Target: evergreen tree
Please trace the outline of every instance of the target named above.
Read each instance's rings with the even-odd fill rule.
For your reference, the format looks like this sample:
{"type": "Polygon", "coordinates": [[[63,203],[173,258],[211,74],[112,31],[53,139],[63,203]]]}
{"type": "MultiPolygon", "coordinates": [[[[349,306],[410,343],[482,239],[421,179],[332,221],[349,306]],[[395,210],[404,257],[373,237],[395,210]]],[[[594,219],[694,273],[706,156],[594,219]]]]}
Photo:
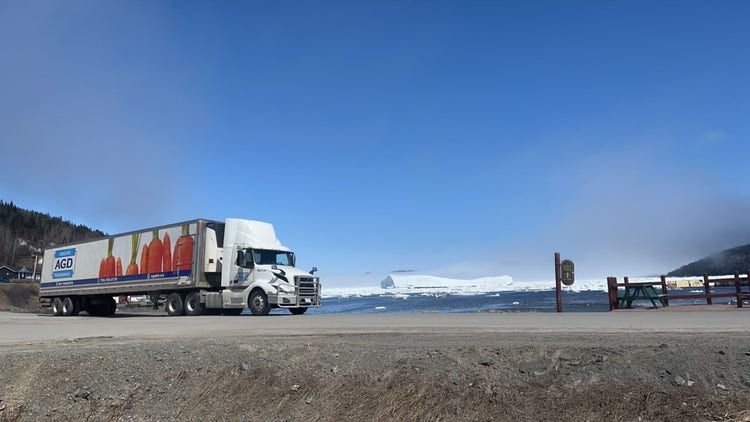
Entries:
{"type": "Polygon", "coordinates": [[[106,235],[102,231],[92,229],[86,226],[74,224],[60,217],[51,217],[50,215],[17,207],[12,201],[6,202],[0,199],[0,266],[4,265],[16,269],[24,266],[31,268],[34,262],[34,254],[39,255],[38,250],[54,245],[102,237],[106,235]]]}

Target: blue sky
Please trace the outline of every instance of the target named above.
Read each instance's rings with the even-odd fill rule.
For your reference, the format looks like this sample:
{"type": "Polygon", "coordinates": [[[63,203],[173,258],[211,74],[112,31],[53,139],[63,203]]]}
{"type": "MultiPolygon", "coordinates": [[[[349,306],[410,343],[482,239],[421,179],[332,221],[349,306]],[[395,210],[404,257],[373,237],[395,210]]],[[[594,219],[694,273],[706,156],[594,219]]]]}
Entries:
{"type": "Polygon", "coordinates": [[[750,150],[750,53],[750,3],[740,1],[584,2],[419,1],[369,2],[12,1],[0,0],[0,199],[113,233],[196,218],[238,217],[271,221],[283,242],[297,251],[300,267],[316,265],[333,286],[366,284],[363,274],[405,269],[446,276],[471,277],[506,274],[521,280],[553,278],[552,255],[556,250],[576,262],[579,277],[658,274],[718,250],[750,242],[750,193],[747,160],[750,150]]]}

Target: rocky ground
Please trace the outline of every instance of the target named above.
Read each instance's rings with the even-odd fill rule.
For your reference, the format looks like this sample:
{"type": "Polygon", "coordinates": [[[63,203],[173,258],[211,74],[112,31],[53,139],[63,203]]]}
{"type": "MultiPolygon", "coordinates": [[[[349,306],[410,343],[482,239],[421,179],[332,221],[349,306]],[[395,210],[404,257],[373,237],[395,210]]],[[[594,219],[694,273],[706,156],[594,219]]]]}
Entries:
{"type": "Polygon", "coordinates": [[[2,282],[0,285],[0,311],[27,312],[40,312],[38,296],[39,289],[38,283],[30,282],[2,282]]]}
{"type": "MultiPolygon", "coordinates": [[[[500,333],[466,334],[454,333],[397,334],[379,333],[278,336],[202,337],[188,335],[161,341],[127,337],[82,337],[59,341],[3,344],[0,348],[0,421],[75,420],[106,421],[224,421],[456,420],[569,421],[750,421],[750,344],[745,333],[650,333],[592,334],[500,333]]],[[[29,286],[0,287],[0,309],[39,311],[29,286]]]]}
{"type": "Polygon", "coordinates": [[[104,338],[73,339],[53,344],[14,344],[0,348],[0,420],[186,420],[190,421],[237,420],[309,421],[314,420],[535,420],[587,421],[680,420],[750,420],[750,343],[744,337],[717,334],[680,335],[606,335],[494,334],[488,335],[382,334],[204,339],[190,338],[167,342],[104,338]]]}

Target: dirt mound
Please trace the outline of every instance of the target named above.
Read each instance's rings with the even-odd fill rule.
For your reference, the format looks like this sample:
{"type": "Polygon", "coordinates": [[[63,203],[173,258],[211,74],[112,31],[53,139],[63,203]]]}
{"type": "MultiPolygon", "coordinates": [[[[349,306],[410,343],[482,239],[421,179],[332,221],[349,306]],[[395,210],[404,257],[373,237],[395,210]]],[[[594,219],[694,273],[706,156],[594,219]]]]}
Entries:
{"type": "Polygon", "coordinates": [[[498,335],[490,339],[467,335],[365,335],[274,337],[251,337],[231,339],[189,338],[177,341],[83,338],[54,343],[14,345],[0,349],[0,420],[150,420],[211,421],[216,420],[267,421],[414,420],[519,421],[744,420],[750,420],[750,351],[745,340],[733,335],[711,334],[664,335],[660,334],[565,336],[542,334],[498,335]]]}
{"type": "Polygon", "coordinates": [[[4,282],[0,284],[0,311],[27,312],[41,312],[38,296],[39,292],[39,287],[38,283],[32,282],[4,282]]]}

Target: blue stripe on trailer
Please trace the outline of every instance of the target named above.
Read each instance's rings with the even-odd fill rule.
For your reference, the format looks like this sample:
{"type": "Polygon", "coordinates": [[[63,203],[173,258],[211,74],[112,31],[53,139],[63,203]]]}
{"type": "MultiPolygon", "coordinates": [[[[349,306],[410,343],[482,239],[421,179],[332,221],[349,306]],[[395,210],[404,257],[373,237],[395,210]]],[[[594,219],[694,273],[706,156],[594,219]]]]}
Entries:
{"type": "Polygon", "coordinates": [[[145,275],[136,275],[102,278],[95,278],[72,280],[62,281],[44,282],[40,284],[40,289],[50,288],[76,286],[109,284],[156,280],[171,278],[183,277],[192,275],[192,271],[180,271],[179,273],[175,271],[170,272],[164,272],[145,275]]]}

